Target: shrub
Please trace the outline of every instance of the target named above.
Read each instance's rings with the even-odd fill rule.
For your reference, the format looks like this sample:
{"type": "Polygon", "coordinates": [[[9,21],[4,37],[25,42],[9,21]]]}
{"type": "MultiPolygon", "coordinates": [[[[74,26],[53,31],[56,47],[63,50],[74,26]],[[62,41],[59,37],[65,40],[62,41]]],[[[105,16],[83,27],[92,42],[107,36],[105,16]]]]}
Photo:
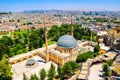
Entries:
{"type": "Polygon", "coordinates": [[[106,79],[107,78],[110,76],[110,69],[107,63],[103,64],[103,73],[104,71],[103,75],[106,79]]]}
{"type": "Polygon", "coordinates": [[[94,53],[90,51],[83,53],[79,55],[78,54],[77,61],[78,62],[84,62],[89,58],[94,58],[94,53]]]}

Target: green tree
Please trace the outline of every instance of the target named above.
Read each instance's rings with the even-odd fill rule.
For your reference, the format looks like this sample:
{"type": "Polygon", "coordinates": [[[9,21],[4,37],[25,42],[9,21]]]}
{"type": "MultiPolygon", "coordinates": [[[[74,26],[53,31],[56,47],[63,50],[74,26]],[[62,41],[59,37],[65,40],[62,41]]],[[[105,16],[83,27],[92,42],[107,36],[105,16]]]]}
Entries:
{"type": "Polygon", "coordinates": [[[48,32],[48,36],[51,40],[55,40],[54,39],[56,36],[55,35],[59,34],[59,27],[57,25],[53,25],[49,31],[48,32]]]}
{"type": "Polygon", "coordinates": [[[109,25],[106,26],[109,28],[113,27],[109,24],[109,25]]]}
{"type": "Polygon", "coordinates": [[[10,48],[4,44],[0,43],[0,61],[2,57],[4,54],[10,55],[9,54],[10,48]]]}
{"type": "MultiPolygon", "coordinates": [[[[45,29],[41,28],[39,30],[38,28],[36,35],[37,33],[37,36],[41,39],[40,43],[41,42],[42,45],[45,41],[45,40],[44,36],[45,38],[44,34],[44,30],[45,29]]],[[[42,47],[41,44],[40,47],[42,47]]]]}
{"type": "Polygon", "coordinates": [[[19,38],[15,38],[14,41],[14,45],[18,45],[16,44],[20,43],[20,39],[19,38]]]}
{"type": "Polygon", "coordinates": [[[33,76],[32,74],[29,80],[39,80],[39,79],[35,73],[33,76]]]}
{"type": "Polygon", "coordinates": [[[110,60],[106,61],[106,63],[110,66],[111,66],[114,60],[110,60]]]}
{"type": "Polygon", "coordinates": [[[61,32],[59,32],[61,36],[66,34],[70,34],[71,32],[71,28],[69,24],[63,24],[59,27],[59,31],[61,32]]]}
{"type": "Polygon", "coordinates": [[[7,46],[12,46],[13,44],[13,39],[12,41],[11,37],[5,36],[3,36],[0,41],[1,43],[7,46]]]}
{"type": "Polygon", "coordinates": [[[38,36],[36,33],[38,32],[34,31],[36,32],[33,31],[29,36],[29,49],[36,49],[42,47],[43,43],[42,39],[39,37],[38,36]]]}
{"type": "Polygon", "coordinates": [[[63,67],[63,69],[64,75],[68,75],[67,76],[71,74],[72,73],[72,69],[70,65],[71,64],[65,63],[63,67]]]}
{"type": "Polygon", "coordinates": [[[63,80],[64,75],[62,67],[58,64],[58,66],[57,70],[58,76],[60,79],[61,80],[63,80]]]}
{"type": "Polygon", "coordinates": [[[27,22],[27,25],[32,25],[34,23],[30,22],[27,22]]]}
{"type": "Polygon", "coordinates": [[[94,48],[94,52],[99,52],[100,48],[99,44],[98,46],[97,44],[94,48]]]}
{"type": "Polygon", "coordinates": [[[18,51],[16,47],[12,47],[14,48],[10,48],[10,57],[11,57],[17,54],[16,52],[18,51]]]}
{"type": "Polygon", "coordinates": [[[56,34],[53,39],[53,41],[56,41],[57,42],[60,37],[60,34],[56,34]]]}
{"type": "Polygon", "coordinates": [[[80,27],[76,27],[74,30],[74,37],[79,40],[82,40],[83,30],[84,29],[80,27]]]}
{"type": "Polygon", "coordinates": [[[72,61],[69,61],[65,63],[68,64],[71,66],[73,72],[74,71],[77,69],[78,69],[78,64],[76,62],[72,61]]]}
{"type": "Polygon", "coordinates": [[[103,73],[104,71],[103,75],[106,79],[107,78],[110,76],[110,69],[108,65],[109,64],[104,63],[106,64],[103,64],[103,73]]]}
{"type": "Polygon", "coordinates": [[[40,70],[40,78],[41,80],[45,80],[46,76],[46,72],[44,68],[40,70]]]}
{"type": "Polygon", "coordinates": [[[24,72],[23,74],[23,80],[28,80],[28,79],[25,74],[24,72]]]}
{"type": "Polygon", "coordinates": [[[56,75],[55,67],[54,67],[52,63],[50,69],[48,72],[48,80],[53,80],[53,79],[56,75]]]}
{"type": "Polygon", "coordinates": [[[84,62],[89,58],[94,58],[94,53],[90,51],[83,53],[78,55],[77,58],[77,60],[75,61],[80,62],[84,62]]]}
{"type": "Polygon", "coordinates": [[[60,65],[58,63],[57,74],[58,72],[58,76],[59,78],[62,71],[62,69],[60,65]]]}
{"type": "Polygon", "coordinates": [[[23,47],[23,45],[19,44],[16,45],[17,50],[21,50],[23,47]]]}
{"type": "Polygon", "coordinates": [[[8,56],[7,55],[3,55],[3,56],[0,62],[0,80],[11,80],[12,74],[11,70],[11,66],[9,64],[8,60],[8,56]]]}

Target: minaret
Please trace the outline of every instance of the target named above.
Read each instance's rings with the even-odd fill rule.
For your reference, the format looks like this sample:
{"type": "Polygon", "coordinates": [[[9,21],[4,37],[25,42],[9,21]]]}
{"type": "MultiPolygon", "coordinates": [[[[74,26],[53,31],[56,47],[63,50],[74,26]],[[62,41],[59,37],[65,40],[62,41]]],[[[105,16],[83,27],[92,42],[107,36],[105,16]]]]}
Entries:
{"type": "Polygon", "coordinates": [[[46,24],[46,15],[44,15],[44,30],[45,38],[46,48],[46,52],[45,50],[46,54],[46,62],[49,62],[49,55],[48,50],[48,46],[47,33],[47,28],[45,24],[46,24]]]}
{"type": "Polygon", "coordinates": [[[73,37],[73,20],[71,15],[71,34],[73,37]]]}

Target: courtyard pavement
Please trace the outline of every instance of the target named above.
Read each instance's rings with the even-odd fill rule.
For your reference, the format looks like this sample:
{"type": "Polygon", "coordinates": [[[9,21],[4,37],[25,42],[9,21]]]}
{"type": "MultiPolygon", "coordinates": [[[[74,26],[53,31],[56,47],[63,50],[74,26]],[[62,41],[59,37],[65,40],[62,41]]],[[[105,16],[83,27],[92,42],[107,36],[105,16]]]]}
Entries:
{"type": "Polygon", "coordinates": [[[56,68],[56,64],[51,61],[47,63],[45,63],[45,60],[38,56],[35,56],[29,59],[35,59],[37,61],[37,65],[31,68],[27,68],[26,65],[27,60],[23,61],[13,65],[11,65],[12,67],[13,77],[12,75],[13,79],[11,80],[23,80],[23,73],[25,73],[28,78],[32,75],[30,74],[37,74],[35,75],[39,76],[39,72],[43,67],[46,71],[46,73],[49,69],[52,62],[56,68]]]}

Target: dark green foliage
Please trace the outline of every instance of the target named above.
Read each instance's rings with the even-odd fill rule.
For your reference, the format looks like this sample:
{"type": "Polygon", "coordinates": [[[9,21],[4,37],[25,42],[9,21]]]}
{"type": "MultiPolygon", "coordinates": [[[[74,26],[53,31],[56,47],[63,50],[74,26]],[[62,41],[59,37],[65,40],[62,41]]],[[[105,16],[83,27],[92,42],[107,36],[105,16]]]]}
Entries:
{"type": "Polygon", "coordinates": [[[104,63],[106,64],[103,64],[103,73],[104,71],[103,75],[106,79],[107,78],[110,76],[110,69],[108,65],[109,64],[104,63]]]}
{"type": "Polygon", "coordinates": [[[106,26],[109,28],[113,28],[112,27],[110,24],[106,26]]]}
{"type": "Polygon", "coordinates": [[[72,61],[69,61],[64,64],[69,64],[71,67],[73,72],[74,71],[77,69],[78,69],[78,64],[76,62],[72,61]]]}
{"type": "Polygon", "coordinates": [[[48,37],[52,39],[50,40],[53,40],[54,42],[55,35],[59,34],[59,27],[55,25],[54,24],[48,32],[48,37]]]}
{"type": "Polygon", "coordinates": [[[100,48],[99,44],[98,46],[97,44],[94,48],[94,52],[97,53],[95,52],[99,52],[100,48]]]}
{"type": "MultiPolygon", "coordinates": [[[[89,29],[80,27],[83,25],[74,25],[74,37],[79,40],[83,40],[82,39],[86,40],[90,40],[90,33],[91,33],[89,29]]],[[[96,36],[95,38],[96,34],[92,32],[92,35],[93,39],[92,37],[93,41],[96,41],[96,36]]]]}
{"type": "Polygon", "coordinates": [[[0,61],[2,57],[4,54],[10,55],[9,54],[10,48],[4,44],[0,43],[0,61]]]}
{"type": "Polygon", "coordinates": [[[35,73],[33,76],[32,74],[29,80],[39,80],[39,79],[35,73]]]}
{"type": "Polygon", "coordinates": [[[10,57],[16,55],[17,49],[16,47],[12,47],[14,48],[10,48],[10,57]]]}
{"type": "Polygon", "coordinates": [[[82,40],[82,35],[85,35],[83,33],[84,29],[82,27],[81,29],[81,25],[80,27],[76,27],[74,30],[74,37],[77,39],[82,40]]]}
{"type": "Polygon", "coordinates": [[[42,47],[42,45],[43,43],[41,38],[37,36],[39,35],[35,34],[35,32],[34,32],[30,34],[29,37],[29,50],[37,49],[38,48],[42,47]]]}
{"type": "Polygon", "coordinates": [[[60,37],[60,34],[56,34],[54,37],[53,41],[56,41],[57,42],[60,37]]]}
{"type": "Polygon", "coordinates": [[[40,80],[45,80],[47,74],[46,73],[45,69],[41,69],[40,72],[40,80]]]}
{"type": "Polygon", "coordinates": [[[15,37],[14,42],[15,45],[20,43],[20,41],[17,37],[16,39],[15,37]]]}
{"type": "Polygon", "coordinates": [[[64,75],[68,75],[67,76],[71,74],[72,72],[72,68],[70,64],[66,63],[65,65],[64,63],[63,69],[64,75]]]}
{"type": "Polygon", "coordinates": [[[0,43],[1,43],[7,46],[13,46],[13,39],[12,41],[11,37],[5,36],[3,36],[0,41],[0,43]]]}
{"type": "Polygon", "coordinates": [[[16,32],[11,32],[12,37],[13,35],[13,40],[11,37],[7,36],[3,36],[0,40],[0,51],[1,49],[0,54],[0,59],[4,53],[5,54],[6,54],[11,57],[18,54],[25,53],[29,50],[29,51],[35,49],[42,47],[42,46],[44,42],[44,30],[45,29],[41,28],[39,29],[35,30],[37,29],[25,30],[22,31],[18,30],[14,31],[16,32]]]}
{"type": "Polygon", "coordinates": [[[66,34],[70,35],[71,31],[71,25],[67,24],[62,24],[59,29],[60,33],[61,36],[66,34]]]}
{"type": "Polygon", "coordinates": [[[90,51],[83,53],[79,55],[78,54],[77,61],[78,62],[84,62],[89,58],[94,58],[94,53],[90,51]]]}
{"type": "Polygon", "coordinates": [[[69,61],[65,63],[63,67],[60,67],[60,65],[58,65],[57,71],[59,79],[62,80],[63,80],[64,77],[71,75],[71,73],[75,71],[77,68],[78,70],[78,64],[76,62],[72,61],[69,61]]]}
{"type": "Polygon", "coordinates": [[[61,80],[63,79],[64,75],[64,73],[62,68],[59,64],[57,70],[58,76],[60,79],[61,80]]]}
{"type": "Polygon", "coordinates": [[[29,25],[32,25],[34,23],[31,22],[29,22],[25,24],[29,25]]]}
{"type": "Polygon", "coordinates": [[[101,53],[97,52],[92,54],[94,54],[94,58],[95,57],[99,55],[101,53]]]}
{"type": "Polygon", "coordinates": [[[113,61],[114,60],[109,60],[105,62],[110,66],[112,65],[113,61]]]}
{"type": "Polygon", "coordinates": [[[4,12],[0,12],[0,14],[8,14],[10,13],[4,12]]]}
{"type": "Polygon", "coordinates": [[[95,22],[107,22],[108,20],[104,18],[94,18],[95,22]]]}
{"type": "Polygon", "coordinates": [[[56,73],[55,68],[53,64],[51,64],[51,66],[48,72],[48,80],[53,80],[53,79],[56,75],[56,73]]]}

